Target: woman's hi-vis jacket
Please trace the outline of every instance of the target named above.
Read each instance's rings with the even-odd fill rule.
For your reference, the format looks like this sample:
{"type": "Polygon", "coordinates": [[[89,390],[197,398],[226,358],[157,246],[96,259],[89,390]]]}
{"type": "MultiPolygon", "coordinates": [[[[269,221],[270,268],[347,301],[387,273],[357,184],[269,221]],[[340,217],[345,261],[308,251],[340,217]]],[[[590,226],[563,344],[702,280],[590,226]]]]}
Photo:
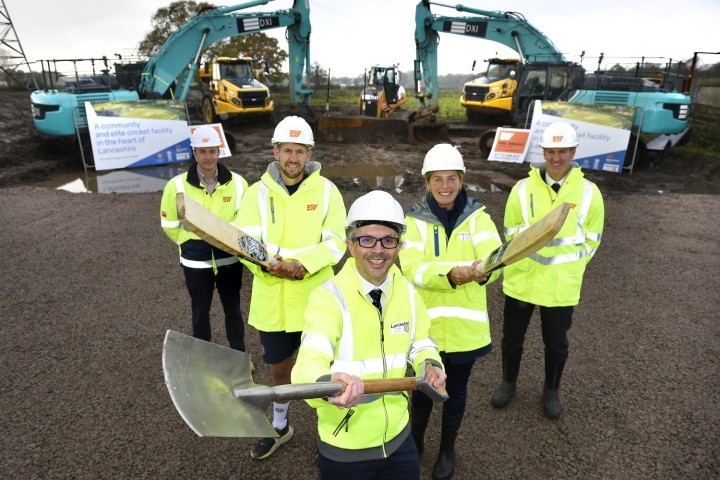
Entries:
{"type": "MultiPolygon", "coordinates": [[[[403,273],[417,288],[427,307],[432,322],[430,334],[437,343],[440,351],[449,353],[471,351],[491,344],[489,321],[487,310],[485,285],[472,282],[458,286],[452,285],[447,276],[454,266],[468,266],[478,259],[483,259],[502,244],[496,227],[482,204],[473,199],[469,201],[453,229],[451,236],[447,238],[445,229],[437,218],[430,210],[425,198],[410,209],[406,217],[407,231],[403,238],[403,248],[400,254],[400,262],[403,273]]],[[[500,272],[494,272],[486,284],[497,279],[500,272]]]]}
{"type": "MultiPolygon", "coordinates": [[[[362,287],[354,258],[349,258],[339,273],[312,292],[305,315],[305,324],[297,360],[292,372],[292,383],[313,383],[317,381],[328,381],[333,372],[344,372],[365,379],[404,378],[409,364],[417,372],[423,372],[426,359],[438,366],[442,365],[436,346],[428,334],[429,324],[426,308],[416,290],[403,276],[394,264],[387,273],[392,282],[381,314],[368,299],[362,287]]],[[[385,458],[394,452],[409,434],[408,396],[407,391],[365,395],[358,406],[342,410],[322,399],[305,400],[316,410],[318,418],[319,452],[328,458],[340,461],[358,461],[385,458]]]]}
{"type": "Polygon", "coordinates": [[[506,206],[504,222],[506,239],[510,239],[536,222],[562,202],[568,202],[572,206],[561,230],[548,245],[529,257],[504,268],[503,290],[507,296],[539,306],[573,306],[578,304],[586,265],[593,257],[601,241],[604,221],[604,205],[602,196],[597,186],[585,178],[580,168],[573,163],[565,181],[557,194],[544,181],[544,164],[533,164],[529,176],[519,181],[512,189],[506,206]]]}
{"type": "Polygon", "coordinates": [[[300,262],[307,271],[303,280],[279,279],[268,274],[260,267],[240,259],[254,275],[248,323],[260,331],[270,332],[274,331],[301,332],[303,325],[303,314],[310,292],[334,275],[333,266],[341,260],[346,250],[344,229],[346,217],[346,212],[342,196],[337,188],[331,181],[320,175],[320,163],[313,161],[307,163],[305,171],[306,177],[294,194],[290,195],[280,179],[279,162],[274,161],[258,182],[249,187],[243,201],[235,223],[240,230],[266,244],[269,255],[279,255],[286,260],[294,259],[300,262]]]}
{"type": "Polygon", "coordinates": [[[234,222],[243,196],[248,187],[246,180],[239,175],[230,171],[223,164],[218,164],[218,182],[214,192],[211,196],[200,181],[197,170],[197,163],[194,163],[186,173],[175,176],[165,186],[161,202],[161,226],[169,238],[179,246],[180,262],[185,267],[201,269],[229,265],[238,262],[238,257],[212,246],[184,227],[177,218],[176,193],[182,193],[228,222],[234,222]]]}

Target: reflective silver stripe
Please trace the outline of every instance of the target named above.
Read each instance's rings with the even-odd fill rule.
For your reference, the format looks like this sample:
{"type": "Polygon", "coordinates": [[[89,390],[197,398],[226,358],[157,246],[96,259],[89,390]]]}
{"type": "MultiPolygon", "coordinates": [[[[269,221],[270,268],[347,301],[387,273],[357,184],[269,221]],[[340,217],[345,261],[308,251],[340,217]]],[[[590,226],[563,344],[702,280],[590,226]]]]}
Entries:
{"type": "Polygon", "coordinates": [[[197,261],[185,259],[181,255],[180,259],[180,263],[185,266],[191,268],[195,268],[199,269],[206,268],[212,268],[213,266],[211,260],[203,261],[197,261]]]}
{"type": "MultiPolygon", "coordinates": [[[[268,226],[267,211],[269,200],[269,190],[263,182],[260,182],[258,193],[258,207],[260,215],[260,219],[261,225],[260,224],[261,231],[259,240],[266,242],[268,231],[268,226]]],[[[277,246],[272,250],[268,248],[269,251],[277,251],[277,246]]]]}
{"type": "Polygon", "coordinates": [[[175,181],[177,193],[184,193],[185,191],[184,187],[185,175],[179,175],[175,177],[175,181]]]}
{"type": "Polygon", "coordinates": [[[590,249],[586,248],[576,252],[548,257],[543,256],[536,253],[529,256],[529,258],[543,265],[554,265],[576,261],[589,254],[594,254],[595,250],[590,249]]]}
{"type": "MultiPolygon", "coordinates": [[[[529,226],[528,206],[526,196],[527,182],[528,178],[526,177],[518,182],[518,194],[520,199],[521,211],[521,215],[523,219],[524,225],[523,230],[529,226]]],[[[518,234],[520,230],[519,229],[518,234]]]]}
{"type": "Polygon", "coordinates": [[[326,219],[329,211],[330,197],[333,187],[333,183],[329,180],[325,178],[324,199],[324,209],[323,224],[326,219]]]}
{"type": "Polygon", "coordinates": [[[243,194],[243,188],[241,176],[233,172],[232,175],[235,182],[236,194],[236,209],[235,207],[236,212],[239,210],[241,201],[243,194]]]}
{"type": "Polygon", "coordinates": [[[442,317],[455,317],[477,322],[488,322],[489,318],[487,312],[463,307],[456,307],[441,306],[428,309],[428,312],[431,319],[436,319],[442,317]]]}
{"type": "Polygon", "coordinates": [[[415,219],[421,239],[420,242],[423,246],[427,244],[427,222],[426,222],[422,220],[415,219]]]}
{"type": "Polygon", "coordinates": [[[317,333],[309,332],[302,337],[302,345],[312,348],[331,358],[334,358],[334,345],[328,336],[317,333]]]}
{"type": "Polygon", "coordinates": [[[322,229],[322,237],[323,241],[327,241],[326,246],[330,251],[336,261],[340,261],[344,255],[344,251],[340,251],[337,247],[334,241],[329,241],[327,240],[338,239],[341,243],[345,240],[339,235],[338,235],[333,231],[329,229],[322,229]]]}
{"type": "Polygon", "coordinates": [[[247,234],[248,235],[258,238],[260,237],[262,233],[261,228],[260,226],[252,226],[248,227],[243,227],[243,232],[247,234]]]}
{"type": "Polygon", "coordinates": [[[412,248],[420,251],[424,251],[425,246],[426,245],[422,242],[411,241],[407,239],[403,241],[403,249],[408,249],[412,248]]]}
{"type": "MultiPolygon", "coordinates": [[[[352,361],[354,352],[353,343],[353,329],[349,310],[343,293],[334,280],[329,280],[321,286],[325,288],[332,294],[336,301],[340,310],[342,318],[342,332],[341,332],[339,348],[336,361],[352,361]]],[[[343,371],[334,369],[335,364],[331,368],[332,371],[343,371]]]]}
{"type": "Polygon", "coordinates": [[[481,231],[473,237],[473,244],[476,245],[481,242],[487,240],[491,239],[495,239],[500,240],[499,235],[495,232],[485,231],[481,231]]]}
{"type": "Polygon", "coordinates": [[[408,284],[409,301],[411,308],[411,323],[410,338],[410,342],[411,348],[414,343],[416,330],[416,314],[415,295],[416,289],[412,284],[408,284]]]}
{"type": "Polygon", "coordinates": [[[599,233],[590,232],[586,233],[586,238],[594,241],[599,242],[602,240],[602,233],[599,233]]]}
{"type": "Polygon", "coordinates": [[[423,278],[425,272],[429,266],[430,264],[426,262],[419,265],[416,271],[415,277],[414,279],[414,283],[421,287],[421,288],[424,287],[423,278]]]}
{"type": "Polygon", "coordinates": [[[166,228],[177,228],[181,225],[180,221],[170,221],[162,219],[161,220],[161,227],[166,228]]]}

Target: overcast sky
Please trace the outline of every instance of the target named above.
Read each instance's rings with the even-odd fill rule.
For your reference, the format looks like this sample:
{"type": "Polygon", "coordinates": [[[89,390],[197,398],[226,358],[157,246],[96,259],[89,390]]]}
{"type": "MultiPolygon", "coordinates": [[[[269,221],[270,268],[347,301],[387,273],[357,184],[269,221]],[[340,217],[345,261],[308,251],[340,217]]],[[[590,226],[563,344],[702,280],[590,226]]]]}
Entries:
{"type": "MultiPolygon", "coordinates": [[[[605,0],[601,2],[570,0],[462,0],[461,4],[479,9],[520,12],[571,60],[578,60],[579,53],[585,50],[584,66],[594,68],[601,52],[613,63],[628,61],[620,57],[645,57],[658,64],[690,59],[695,51],[719,52],[720,0],[657,0],[652,2],[629,0],[605,0]]],[[[150,17],[160,8],[168,6],[172,0],[5,0],[5,5],[28,60],[32,62],[43,59],[113,57],[117,52],[127,58],[133,54],[137,45],[151,29],[150,17]]],[[[317,62],[334,76],[357,76],[373,64],[399,63],[401,70],[412,70],[415,53],[414,38],[414,17],[416,0],[309,0],[312,29],[310,50],[312,62],[317,62]]],[[[438,69],[440,74],[470,73],[473,60],[479,61],[476,71],[483,68],[482,60],[494,56],[512,56],[514,52],[497,43],[445,33],[440,35],[438,69]]],[[[292,0],[276,0],[260,7],[255,7],[246,11],[272,12],[292,7],[292,0]]],[[[472,16],[449,8],[432,4],[432,13],[449,17],[472,16]]],[[[265,31],[278,39],[286,49],[285,28],[265,31]]],[[[701,57],[708,63],[720,62],[720,55],[701,57]]],[[[232,2],[215,2],[219,5],[236,5],[232,2]]],[[[439,3],[456,5],[452,0],[444,0],[439,3]]]]}

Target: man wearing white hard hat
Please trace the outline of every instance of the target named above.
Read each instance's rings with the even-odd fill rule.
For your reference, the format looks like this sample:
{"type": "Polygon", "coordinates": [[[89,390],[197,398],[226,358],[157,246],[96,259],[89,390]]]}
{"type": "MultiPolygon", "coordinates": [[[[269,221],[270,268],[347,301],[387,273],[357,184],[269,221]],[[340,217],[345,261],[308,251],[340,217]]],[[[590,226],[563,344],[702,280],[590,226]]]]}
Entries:
{"type": "Polygon", "coordinates": [[[504,268],[503,288],[505,296],[502,354],[503,380],[498,390],[493,393],[490,403],[497,408],[505,408],[515,395],[525,336],[535,306],[539,306],[544,352],[545,379],[542,400],[545,415],[554,420],[562,415],[562,406],[559,396],[559,386],[569,352],[568,331],[571,327],[574,307],[579,303],[583,277],[586,267],[598,249],[602,236],[604,220],[603,198],[597,186],[585,178],[579,166],[572,162],[578,143],[576,131],[569,123],[558,121],[544,129],[541,139],[545,163],[532,165],[529,177],[521,180],[513,187],[506,206],[504,222],[506,240],[510,239],[537,221],[562,202],[567,202],[573,205],[560,232],[548,245],[529,257],[504,268]]]}
{"type": "Polygon", "coordinates": [[[405,279],[395,263],[402,245],[400,238],[406,227],[402,207],[388,192],[373,191],[355,200],[349,211],[346,223],[346,244],[351,255],[339,273],[312,292],[305,313],[305,324],[297,361],[292,373],[293,383],[310,383],[320,381],[340,381],[348,385],[342,393],[326,399],[306,400],[318,415],[317,462],[321,479],[419,479],[419,458],[410,432],[407,395],[400,392],[364,396],[364,379],[405,378],[408,364],[417,372],[425,372],[425,379],[436,387],[445,387],[445,375],[436,345],[429,335],[430,319],[421,298],[411,283],[405,279]]]}
{"type": "Polygon", "coordinates": [[[190,231],[182,228],[177,216],[176,193],[182,193],[228,222],[234,221],[242,199],[248,185],[245,179],[218,162],[222,142],[218,131],[208,125],[202,125],[195,128],[190,138],[195,160],[187,172],[172,178],[165,186],[161,204],[161,226],[170,239],[179,247],[180,259],[191,301],[193,337],[211,341],[210,311],[214,291],[217,287],[224,313],[226,333],[230,348],[245,351],[244,328],[240,307],[240,294],[242,275],[242,265],[236,257],[209,244],[190,231]]]}
{"type": "MultiPolygon", "coordinates": [[[[303,325],[303,314],[311,291],[333,276],[333,266],[341,260],[345,252],[344,224],[346,217],[345,205],[338,189],[331,181],[321,175],[319,163],[312,160],[314,139],[310,125],[300,116],[288,116],[276,125],[272,141],[274,158],[259,181],[249,188],[237,217],[236,226],[264,243],[279,262],[266,269],[247,263],[248,268],[254,275],[248,323],[258,330],[263,348],[263,361],[270,365],[272,386],[288,384],[303,325]]],[[[272,424],[280,437],[261,439],[250,454],[255,459],[267,458],[294,435],[288,420],[289,401],[274,403],[272,424]]]]}
{"type": "MultiPolygon", "coordinates": [[[[415,285],[429,310],[431,319],[430,334],[437,343],[448,376],[447,387],[449,398],[443,405],[439,452],[433,470],[433,478],[442,479],[452,478],[455,467],[455,442],[466,410],[468,381],[475,362],[492,351],[485,284],[498,278],[499,273],[488,276],[476,268],[501,243],[497,228],[481,203],[475,198],[470,197],[463,183],[466,170],[460,151],[451,144],[438,144],[431,148],[425,156],[421,172],[426,182],[427,192],[420,201],[412,206],[406,217],[408,228],[403,238],[404,246],[400,254],[400,262],[403,274],[415,285]]],[[[421,392],[413,391],[411,403],[411,423],[413,436],[420,455],[424,450],[424,436],[433,408],[432,400],[421,392]]]]}

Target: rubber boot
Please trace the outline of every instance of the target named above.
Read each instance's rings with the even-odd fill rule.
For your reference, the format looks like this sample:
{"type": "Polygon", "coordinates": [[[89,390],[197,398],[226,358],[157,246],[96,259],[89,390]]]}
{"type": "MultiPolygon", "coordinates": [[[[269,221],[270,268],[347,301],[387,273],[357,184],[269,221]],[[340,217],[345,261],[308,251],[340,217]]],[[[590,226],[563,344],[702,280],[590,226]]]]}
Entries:
{"type": "Polygon", "coordinates": [[[553,419],[557,419],[561,417],[562,411],[562,406],[561,402],[559,398],[559,389],[551,389],[545,386],[543,397],[544,412],[547,417],[553,419]]]}
{"type": "Polygon", "coordinates": [[[517,354],[509,354],[503,353],[502,357],[503,369],[503,380],[500,387],[495,391],[491,397],[491,403],[494,408],[503,408],[507,406],[514,397],[516,390],[516,386],[518,373],[522,356],[517,354]]]}
{"type": "Polygon", "coordinates": [[[559,396],[559,390],[560,382],[566,361],[559,361],[548,356],[545,357],[545,369],[546,373],[544,393],[543,394],[543,402],[544,412],[547,417],[553,419],[559,419],[562,413],[562,405],[559,396]]]}
{"type": "Polygon", "coordinates": [[[449,416],[443,413],[442,419],[441,442],[438,456],[433,469],[433,480],[446,480],[452,478],[454,472],[455,462],[455,442],[463,419],[463,415],[453,416],[449,416]]]}
{"type": "Polygon", "coordinates": [[[411,433],[419,455],[423,454],[424,448],[424,436],[432,411],[432,407],[416,408],[411,405],[410,411],[411,433]]]}
{"type": "Polygon", "coordinates": [[[500,387],[492,394],[491,401],[492,406],[499,409],[506,407],[514,397],[516,390],[516,381],[511,382],[503,380],[500,387]]]}

